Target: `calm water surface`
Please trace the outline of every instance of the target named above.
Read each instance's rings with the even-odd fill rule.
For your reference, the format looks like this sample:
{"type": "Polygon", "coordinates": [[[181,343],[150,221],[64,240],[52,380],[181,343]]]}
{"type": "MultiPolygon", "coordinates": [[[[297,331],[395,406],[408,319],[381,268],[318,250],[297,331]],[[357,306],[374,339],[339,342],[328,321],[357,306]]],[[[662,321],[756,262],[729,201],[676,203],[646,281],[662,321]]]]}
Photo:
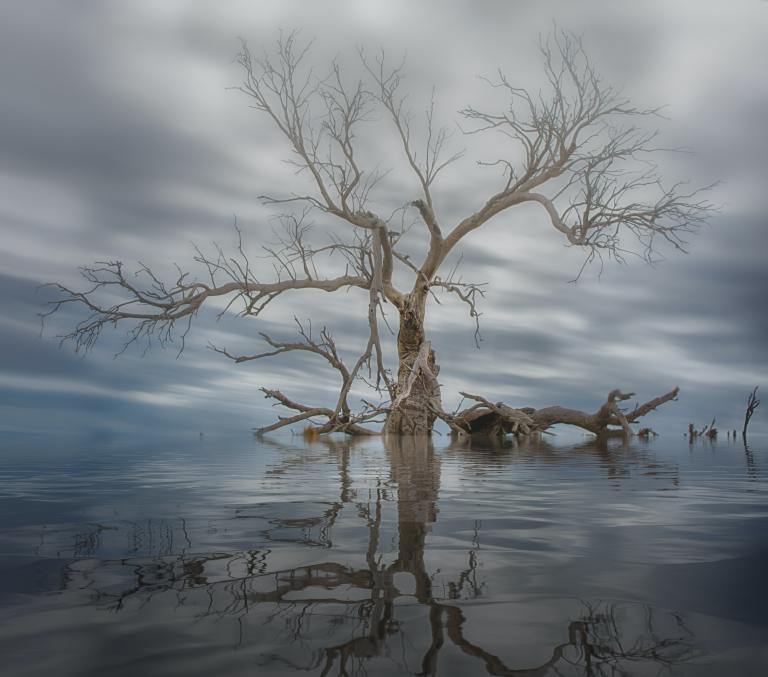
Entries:
{"type": "Polygon", "coordinates": [[[687,444],[683,438],[621,445],[532,443],[528,445],[453,447],[438,437],[433,445],[406,440],[394,445],[333,440],[309,445],[289,437],[258,441],[240,437],[88,442],[45,438],[0,441],[0,652],[3,675],[366,675],[768,675],[768,455],[733,442],[687,444]]]}

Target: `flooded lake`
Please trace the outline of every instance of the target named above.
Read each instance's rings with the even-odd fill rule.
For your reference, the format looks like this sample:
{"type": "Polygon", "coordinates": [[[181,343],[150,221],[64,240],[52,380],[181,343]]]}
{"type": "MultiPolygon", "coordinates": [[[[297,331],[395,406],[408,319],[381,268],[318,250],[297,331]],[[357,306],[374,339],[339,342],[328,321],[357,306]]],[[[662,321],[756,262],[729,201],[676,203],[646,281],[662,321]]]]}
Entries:
{"type": "Polygon", "coordinates": [[[559,437],[528,444],[454,446],[437,436],[432,443],[332,440],[305,444],[301,438],[189,437],[131,440],[3,439],[0,460],[0,653],[5,676],[318,675],[768,675],[768,458],[762,445],[747,449],[738,441],[688,443],[683,437],[631,443],[559,442],[559,437]]]}

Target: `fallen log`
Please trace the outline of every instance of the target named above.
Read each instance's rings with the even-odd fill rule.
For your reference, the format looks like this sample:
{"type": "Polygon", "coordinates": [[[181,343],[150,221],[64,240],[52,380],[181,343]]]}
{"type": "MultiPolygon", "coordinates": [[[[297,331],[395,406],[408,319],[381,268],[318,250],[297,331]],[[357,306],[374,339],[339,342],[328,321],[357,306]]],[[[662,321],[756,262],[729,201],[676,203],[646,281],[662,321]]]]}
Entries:
{"type": "Polygon", "coordinates": [[[625,393],[617,389],[610,392],[602,405],[594,413],[558,406],[554,406],[537,409],[531,407],[513,408],[501,402],[493,403],[481,396],[462,392],[462,396],[475,402],[472,406],[454,414],[441,416],[449,425],[453,433],[476,434],[499,436],[508,434],[525,435],[544,431],[558,424],[573,425],[598,435],[621,433],[629,437],[633,434],[630,424],[667,402],[675,399],[680,391],[677,387],[667,393],[625,411],[619,407],[619,403],[634,397],[634,393],[625,393]]]}

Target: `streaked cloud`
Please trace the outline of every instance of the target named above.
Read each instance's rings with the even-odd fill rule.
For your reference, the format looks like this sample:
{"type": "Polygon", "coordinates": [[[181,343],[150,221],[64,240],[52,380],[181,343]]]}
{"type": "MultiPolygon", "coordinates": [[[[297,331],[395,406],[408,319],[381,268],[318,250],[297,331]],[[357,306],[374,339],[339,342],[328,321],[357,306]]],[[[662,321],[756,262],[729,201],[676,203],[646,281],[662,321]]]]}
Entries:
{"type": "MultiPolygon", "coordinates": [[[[643,104],[667,104],[668,121],[659,120],[666,145],[693,147],[697,154],[664,157],[665,173],[697,183],[725,179],[713,197],[725,205],[710,227],[691,239],[689,257],[673,253],[657,267],[608,265],[599,280],[594,267],[573,285],[584,254],[565,247],[535,207],[508,214],[467,239],[461,266],[466,278],[490,283],[481,308],[484,340],[477,350],[467,309],[449,298],[428,310],[448,404],[457,402],[459,388],[520,404],[596,406],[607,390],[620,385],[648,397],[680,384],[684,397],[658,420],[681,428],[690,417],[722,416],[736,426],[747,390],[768,377],[765,251],[768,244],[766,140],[768,3],[742,1],[724,9],[715,3],[485,2],[336,2],[325,3],[243,2],[26,3],[0,8],[0,73],[5,87],[0,106],[0,313],[0,412],[5,430],[67,425],[108,426],[192,420],[204,427],[252,427],[274,415],[257,386],[280,387],[298,400],[332,402],[336,378],[313,355],[234,366],[206,349],[208,341],[247,353],[259,350],[258,330],[286,339],[294,334],[292,316],[327,324],[350,359],[363,341],[365,294],[322,295],[322,317],[317,317],[318,295],[288,297],[258,321],[201,314],[183,357],[155,350],[145,358],[133,351],[113,361],[121,337],[110,335],[86,360],[58,347],[52,337],[75,318],[67,312],[40,339],[37,316],[50,294],[36,286],[51,279],[76,284],[76,266],[100,259],[141,260],[167,271],[192,259],[191,243],[232,245],[235,215],[252,253],[272,236],[274,210],[258,202],[258,194],[291,192],[295,180],[284,143],[230,86],[239,81],[232,59],[240,34],[257,47],[273,41],[279,28],[298,27],[317,40],[318,59],[335,54],[347,65],[357,43],[409,55],[409,87],[414,105],[427,99],[434,84],[441,117],[454,126],[456,110],[468,103],[504,105],[476,76],[501,67],[513,78],[535,88],[541,80],[535,40],[553,24],[581,32],[607,80],[618,82],[643,104]]],[[[474,164],[495,154],[499,140],[465,138],[457,131],[452,142],[470,149],[435,194],[443,221],[456,221],[479,206],[495,178],[492,171],[474,164]]],[[[395,172],[380,194],[379,206],[389,210],[412,198],[416,189],[408,174],[395,172]]],[[[386,136],[374,131],[365,153],[383,166],[403,164],[386,136]]],[[[415,230],[410,241],[416,249],[422,236],[415,230]]],[[[318,216],[318,236],[329,224],[318,216]]]]}

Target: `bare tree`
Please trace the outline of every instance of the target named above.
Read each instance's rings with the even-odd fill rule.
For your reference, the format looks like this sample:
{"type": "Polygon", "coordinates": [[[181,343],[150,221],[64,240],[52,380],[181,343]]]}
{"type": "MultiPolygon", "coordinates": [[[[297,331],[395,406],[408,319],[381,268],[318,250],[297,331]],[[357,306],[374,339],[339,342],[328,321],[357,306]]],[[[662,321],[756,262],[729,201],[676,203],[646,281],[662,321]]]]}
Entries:
{"type": "Polygon", "coordinates": [[[760,404],[760,400],[757,397],[758,386],[756,386],[750,394],[749,393],[745,414],[745,418],[742,433],[742,437],[745,443],[747,438],[747,429],[750,421],[754,413],[760,404]]]}
{"type": "MultiPolygon", "coordinates": [[[[297,413],[279,419],[266,430],[318,417],[326,419],[321,431],[363,432],[363,424],[384,418],[387,433],[428,433],[439,416],[456,431],[475,432],[478,409],[495,413],[481,397],[468,412],[446,413],[441,406],[437,361],[425,328],[427,301],[441,291],[453,294],[466,304],[475,323],[484,285],[462,279],[455,270],[440,273],[449,257],[469,234],[523,204],[534,203],[544,209],[553,229],[570,245],[583,248],[587,263],[636,255],[653,262],[659,241],[683,251],[686,237],[706,219],[712,208],[698,190],[663,183],[653,159],[656,131],[643,131],[636,121],[656,115],[659,110],[636,107],[618,90],[602,81],[578,38],[558,30],[540,44],[547,84],[546,91],[532,92],[516,87],[503,71],[487,84],[505,94],[509,105],[500,111],[469,107],[459,111],[468,135],[500,134],[499,157],[483,163],[500,168],[499,184],[457,223],[443,223],[432,190],[441,172],[464,154],[449,150],[449,132],[435,123],[434,102],[427,108],[421,135],[406,107],[403,64],[391,66],[382,53],[373,58],[359,51],[359,78],[351,80],[336,62],[322,75],[317,75],[310,62],[311,43],[302,45],[296,32],[281,36],[274,51],[255,56],[244,42],[237,59],[245,75],[239,90],[289,144],[291,161],[310,187],[304,192],[262,197],[267,204],[299,207],[300,211],[282,217],[283,231],[277,244],[263,247],[273,263],[274,276],[268,280],[251,264],[240,238],[234,257],[217,247],[212,256],[197,249],[195,261],[208,271],[204,282],[179,269],[176,280],[168,284],[143,265],[135,276],[126,274],[121,261],[108,261],[81,269],[90,286],[85,292],[54,284],[61,294],[50,312],[74,303],[90,312],[66,337],[82,350],[91,349],[105,327],[127,327],[127,343],[184,341],[193,318],[209,299],[223,297],[244,316],[258,316],[278,297],[304,290],[336,291],[360,288],[367,296],[368,338],[359,355],[348,366],[342,361],[331,333],[324,327],[318,335],[300,323],[298,341],[284,341],[262,334],[270,350],[247,356],[213,348],[238,363],[296,350],[320,355],[342,378],[336,407],[317,407],[295,402],[277,390],[263,389],[266,396],[297,413]],[[363,162],[359,131],[377,112],[387,119],[415,189],[392,215],[376,209],[377,192],[386,173],[363,162]],[[387,307],[398,313],[397,366],[387,370],[380,329],[387,307]],[[408,252],[403,241],[405,213],[413,209],[426,243],[421,252],[408,252]],[[310,235],[310,213],[337,221],[341,229],[317,245],[310,235]],[[355,414],[348,401],[351,387],[360,380],[369,384],[379,395],[355,414]],[[324,272],[335,263],[336,273],[324,272]]],[[[616,403],[629,397],[616,390],[595,415],[557,407],[537,411],[509,408],[492,422],[496,430],[527,432],[565,421],[599,433],[614,425],[630,433],[629,422],[678,394],[676,389],[624,415],[616,403]]]]}

